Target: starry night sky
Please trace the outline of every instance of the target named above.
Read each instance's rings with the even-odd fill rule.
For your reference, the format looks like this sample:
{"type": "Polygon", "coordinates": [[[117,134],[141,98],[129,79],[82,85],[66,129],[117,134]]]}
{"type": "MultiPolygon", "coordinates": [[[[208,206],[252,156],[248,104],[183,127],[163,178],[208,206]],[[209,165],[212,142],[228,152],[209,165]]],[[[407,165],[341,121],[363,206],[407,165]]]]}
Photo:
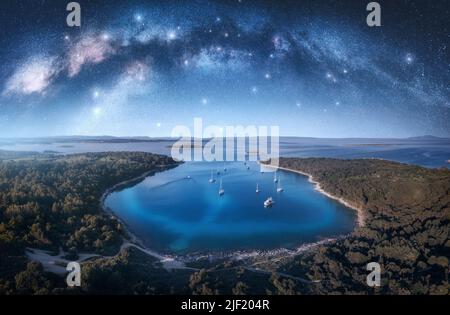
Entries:
{"type": "Polygon", "coordinates": [[[82,9],[82,27],[69,28],[66,24],[66,5],[69,1],[8,0],[0,2],[0,137],[71,135],[168,136],[175,125],[193,125],[193,117],[202,117],[205,125],[279,125],[281,135],[324,137],[403,137],[423,135],[450,136],[450,11],[450,4],[447,0],[427,1],[378,1],[382,8],[382,27],[368,27],[366,21],[368,1],[331,0],[297,1],[230,0],[226,1],[79,1],[82,9]]]}

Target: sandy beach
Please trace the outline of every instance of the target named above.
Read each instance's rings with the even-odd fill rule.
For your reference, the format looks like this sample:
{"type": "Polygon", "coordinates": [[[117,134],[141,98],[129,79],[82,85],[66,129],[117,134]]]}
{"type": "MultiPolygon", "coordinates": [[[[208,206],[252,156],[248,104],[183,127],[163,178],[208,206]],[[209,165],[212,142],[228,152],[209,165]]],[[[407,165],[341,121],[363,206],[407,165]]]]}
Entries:
{"type": "Polygon", "coordinates": [[[282,167],[262,164],[264,165],[264,167],[274,168],[286,171],[292,172],[308,177],[308,181],[315,185],[315,190],[316,190],[322,194],[334,200],[335,200],[352,209],[357,213],[357,222],[359,227],[364,227],[365,223],[365,215],[363,209],[351,204],[349,201],[344,200],[344,199],[333,195],[329,193],[324,190],[323,189],[318,181],[314,180],[313,176],[310,174],[300,171],[282,167]]]}

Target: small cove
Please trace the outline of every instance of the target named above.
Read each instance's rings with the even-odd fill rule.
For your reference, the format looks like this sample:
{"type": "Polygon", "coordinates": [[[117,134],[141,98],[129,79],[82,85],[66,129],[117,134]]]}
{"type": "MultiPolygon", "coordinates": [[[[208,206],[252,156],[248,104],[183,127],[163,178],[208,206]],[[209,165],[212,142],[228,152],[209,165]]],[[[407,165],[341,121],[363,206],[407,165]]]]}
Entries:
{"type": "Polygon", "coordinates": [[[258,250],[271,250],[281,248],[295,249],[305,244],[350,233],[356,226],[356,215],[354,211],[318,192],[305,176],[286,171],[276,172],[284,191],[278,192],[273,173],[269,172],[262,173],[258,164],[249,162],[245,165],[241,162],[188,162],[171,169],[156,173],[137,184],[109,194],[104,201],[106,206],[129,227],[130,231],[140,238],[148,247],[161,252],[180,255],[192,254],[258,250]],[[262,205],[269,196],[276,202],[272,207],[266,208],[262,205]],[[225,193],[222,197],[218,195],[221,178],[225,193]],[[209,183],[212,171],[215,182],[209,183]],[[256,183],[259,187],[261,193],[256,193],[256,183]]]}

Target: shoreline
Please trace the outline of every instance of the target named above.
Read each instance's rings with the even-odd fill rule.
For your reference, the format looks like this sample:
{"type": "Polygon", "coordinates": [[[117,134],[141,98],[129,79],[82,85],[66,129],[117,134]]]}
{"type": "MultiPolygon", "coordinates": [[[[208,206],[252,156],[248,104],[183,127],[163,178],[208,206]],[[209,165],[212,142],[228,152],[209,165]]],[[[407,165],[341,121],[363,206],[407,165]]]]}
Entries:
{"type": "Polygon", "coordinates": [[[129,226],[108,207],[106,206],[105,201],[108,196],[112,193],[127,188],[130,184],[139,183],[147,178],[147,177],[152,176],[159,172],[168,170],[183,164],[181,163],[176,163],[172,165],[162,165],[153,170],[147,171],[135,178],[121,182],[107,189],[102,195],[100,199],[100,209],[107,214],[112,216],[122,225],[126,235],[123,238],[123,242],[119,249],[117,255],[127,248],[132,247],[139,249],[142,252],[157,259],[162,263],[164,268],[168,270],[175,269],[190,269],[184,266],[184,262],[176,259],[177,255],[169,255],[157,252],[148,247],[136,234],[132,232],[129,226]],[[126,236],[130,237],[129,241],[126,236]]]}
{"type": "MultiPolygon", "coordinates": [[[[127,236],[128,236],[132,239],[128,240],[132,243],[136,243],[143,248],[149,250],[139,238],[135,234],[131,232],[128,226],[116,215],[112,212],[110,208],[106,206],[105,202],[107,198],[111,193],[124,189],[133,183],[138,183],[144,180],[149,176],[153,176],[154,175],[161,170],[157,169],[147,171],[137,177],[118,183],[107,189],[102,195],[99,202],[100,209],[107,214],[112,216],[122,225],[127,236]]],[[[172,165],[168,165],[166,166],[159,166],[157,167],[163,170],[170,169],[172,165]]],[[[179,163],[176,163],[175,167],[179,165],[179,163]]],[[[122,248],[121,246],[119,253],[122,248]]]]}
{"type": "Polygon", "coordinates": [[[273,168],[282,170],[299,174],[308,177],[308,181],[314,185],[314,189],[325,196],[338,202],[355,211],[357,215],[357,227],[364,227],[366,223],[366,217],[362,208],[353,205],[348,201],[340,197],[335,196],[325,191],[321,186],[320,182],[316,181],[311,174],[301,171],[278,166],[278,167],[270,165],[262,164],[265,167],[273,168]]]}
{"type": "MultiPolygon", "coordinates": [[[[253,249],[229,251],[185,254],[174,254],[155,251],[149,247],[131,230],[129,226],[108,207],[105,203],[106,198],[112,193],[126,188],[132,184],[141,182],[148,177],[160,172],[179,166],[182,163],[178,163],[171,165],[162,165],[153,170],[147,171],[136,177],[116,184],[106,190],[102,195],[99,202],[100,209],[106,214],[114,217],[123,227],[125,234],[123,237],[123,242],[116,254],[112,256],[106,256],[86,253],[82,255],[89,255],[93,257],[105,258],[109,258],[117,256],[124,250],[130,247],[134,247],[146,254],[159,260],[163,268],[168,270],[179,269],[188,269],[194,271],[198,269],[186,266],[186,263],[196,262],[203,259],[207,259],[211,261],[223,259],[232,259],[237,261],[241,260],[243,261],[260,257],[268,259],[279,259],[289,257],[297,256],[314,249],[319,246],[333,242],[348,236],[344,235],[334,236],[304,243],[292,249],[282,247],[271,249],[253,249]]],[[[287,168],[264,165],[275,168],[297,173],[308,177],[310,182],[314,184],[316,190],[330,198],[338,201],[357,212],[359,226],[363,226],[364,222],[362,215],[362,210],[349,204],[349,203],[326,192],[321,188],[319,183],[313,179],[311,175],[300,171],[292,170],[287,168]]],[[[33,251],[40,251],[37,249],[29,249],[33,251]]],[[[52,259],[58,258],[51,255],[52,259]]]]}
{"type": "MultiPolygon", "coordinates": [[[[183,264],[200,260],[205,258],[214,260],[227,258],[239,260],[258,257],[296,256],[310,250],[318,246],[338,240],[345,236],[338,236],[321,239],[311,242],[304,243],[295,248],[291,249],[282,247],[271,249],[255,249],[228,251],[220,252],[198,253],[186,254],[182,255],[160,252],[158,252],[150,248],[135,234],[131,231],[130,227],[111,211],[111,209],[105,205],[105,201],[109,194],[127,187],[129,184],[143,180],[148,177],[153,175],[162,170],[157,170],[148,171],[133,179],[118,183],[104,192],[100,201],[100,207],[106,213],[115,217],[122,225],[126,233],[131,238],[128,242],[125,238],[121,251],[125,244],[132,245],[138,248],[142,251],[158,259],[162,262],[170,260],[175,261],[179,264],[183,264]]],[[[360,221],[362,213],[358,208],[351,205],[349,203],[326,192],[321,188],[319,183],[313,180],[311,175],[306,173],[285,168],[277,167],[280,169],[297,173],[308,177],[310,182],[315,184],[315,189],[330,198],[338,201],[357,212],[358,222],[358,226],[365,221],[360,221]]],[[[172,168],[172,165],[160,167],[163,171],[172,168]]],[[[174,166],[175,167],[182,163],[176,163],[174,166]]],[[[274,166],[269,167],[276,168],[274,166]]]]}

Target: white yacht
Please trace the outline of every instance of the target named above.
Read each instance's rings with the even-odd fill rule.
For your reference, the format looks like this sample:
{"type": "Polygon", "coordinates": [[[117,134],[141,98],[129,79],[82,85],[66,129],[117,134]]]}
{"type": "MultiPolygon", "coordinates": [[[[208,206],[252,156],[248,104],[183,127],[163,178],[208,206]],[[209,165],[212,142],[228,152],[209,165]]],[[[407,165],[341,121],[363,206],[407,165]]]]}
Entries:
{"type": "Polygon", "coordinates": [[[256,193],[259,193],[260,191],[258,183],[256,185],[256,193]]]}
{"type": "Polygon", "coordinates": [[[217,180],[215,180],[213,175],[213,171],[211,171],[211,176],[209,180],[209,183],[213,183],[217,180]]]}
{"type": "Polygon", "coordinates": [[[275,171],[274,174],[274,183],[277,183],[278,181],[277,175],[277,171],[275,171]]]}
{"type": "Polygon", "coordinates": [[[220,181],[219,196],[222,196],[224,193],[225,192],[222,186],[222,179],[221,177],[220,181]]]}
{"type": "Polygon", "coordinates": [[[272,206],[275,202],[274,202],[272,197],[270,197],[264,201],[264,207],[267,208],[272,206]]]}

